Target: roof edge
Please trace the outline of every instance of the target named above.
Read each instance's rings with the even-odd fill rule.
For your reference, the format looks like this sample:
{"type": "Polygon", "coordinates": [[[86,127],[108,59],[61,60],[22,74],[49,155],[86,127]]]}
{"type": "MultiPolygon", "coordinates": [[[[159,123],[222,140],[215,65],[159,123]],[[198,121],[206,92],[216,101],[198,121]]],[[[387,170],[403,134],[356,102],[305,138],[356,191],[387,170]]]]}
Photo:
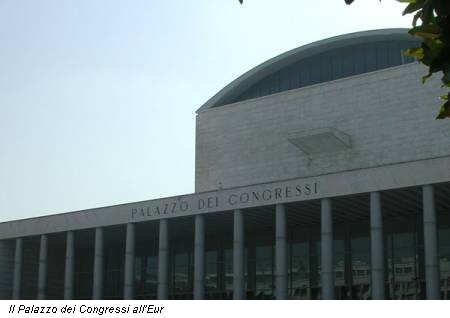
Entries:
{"type": "Polygon", "coordinates": [[[351,44],[367,43],[376,41],[388,37],[391,39],[405,39],[408,35],[407,28],[391,28],[389,29],[381,29],[355,32],[336,36],[313,42],[288,51],[272,58],[249,70],[227,85],[212,97],[197,110],[196,113],[202,112],[214,107],[231,98],[236,97],[250,87],[262,79],[290,64],[310,56],[324,52],[329,50],[347,46],[351,44]]]}

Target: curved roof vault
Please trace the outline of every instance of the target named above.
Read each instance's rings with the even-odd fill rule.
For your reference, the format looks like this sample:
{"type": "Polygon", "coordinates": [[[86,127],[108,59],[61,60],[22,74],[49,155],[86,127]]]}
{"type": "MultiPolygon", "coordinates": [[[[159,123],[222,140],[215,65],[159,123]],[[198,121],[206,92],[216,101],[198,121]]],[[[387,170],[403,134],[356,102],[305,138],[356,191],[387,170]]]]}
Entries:
{"type": "Polygon", "coordinates": [[[414,60],[402,56],[401,51],[409,47],[416,45],[419,41],[407,33],[407,29],[397,28],[365,31],[341,35],[318,41],[296,48],[275,57],[255,67],[242,75],[222,89],[196,111],[201,112],[210,108],[217,107],[241,101],[327,81],[364,73],[410,62],[414,60]]]}

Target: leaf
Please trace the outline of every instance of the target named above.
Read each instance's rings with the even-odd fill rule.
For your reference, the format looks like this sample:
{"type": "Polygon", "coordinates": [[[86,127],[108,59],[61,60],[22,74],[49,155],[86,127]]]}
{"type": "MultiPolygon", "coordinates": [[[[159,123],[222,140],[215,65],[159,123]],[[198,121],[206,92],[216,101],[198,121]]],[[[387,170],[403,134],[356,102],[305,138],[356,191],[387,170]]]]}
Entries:
{"type": "Polygon", "coordinates": [[[426,25],[433,21],[434,15],[433,16],[434,7],[431,2],[431,0],[427,0],[423,6],[421,18],[422,22],[426,25]]]}
{"type": "Polygon", "coordinates": [[[417,47],[419,48],[413,48],[407,49],[404,51],[404,55],[421,59],[424,57],[424,51],[422,47],[417,47]]]}
{"type": "Polygon", "coordinates": [[[415,36],[419,36],[425,38],[431,38],[431,39],[439,37],[441,33],[441,30],[439,26],[435,24],[427,24],[423,25],[414,27],[408,31],[408,33],[415,36]]]}
{"type": "Polygon", "coordinates": [[[414,15],[412,23],[413,27],[416,27],[417,26],[417,22],[420,17],[421,17],[422,13],[422,11],[417,12],[415,15],[414,15]]]}
{"type": "Polygon", "coordinates": [[[450,101],[446,101],[441,107],[438,116],[435,118],[438,119],[450,118],[450,101]]]}
{"type": "Polygon", "coordinates": [[[444,45],[442,41],[438,38],[424,38],[423,43],[426,44],[427,47],[434,51],[436,50],[436,52],[441,49],[444,48],[444,45]]]}
{"type": "Polygon", "coordinates": [[[424,84],[427,79],[432,76],[432,72],[429,72],[428,74],[422,77],[422,83],[424,84]]]}
{"type": "Polygon", "coordinates": [[[448,87],[450,83],[450,73],[446,72],[444,72],[444,75],[441,80],[444,85],[442,86],[446,86],[448,87]]]}
{"type": "Polygon", "coordinates": [[[422,9],[425,2],[425,0],[419,0],[419,1],[412,3],[409,4],[404,10],[402,14],[403,15],[409,14],[421,9],[422,9]]]}

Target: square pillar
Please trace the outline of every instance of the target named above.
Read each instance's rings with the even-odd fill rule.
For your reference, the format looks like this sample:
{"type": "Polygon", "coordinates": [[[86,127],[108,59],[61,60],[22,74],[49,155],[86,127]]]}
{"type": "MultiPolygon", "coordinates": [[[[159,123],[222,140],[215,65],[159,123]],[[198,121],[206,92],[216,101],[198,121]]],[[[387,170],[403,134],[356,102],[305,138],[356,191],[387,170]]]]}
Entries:
{"type": "Polygon", "coordinates": [[[381,300],[385,299],[385,287],[384,264],[384,250],[383,227],[381,201],[380,192],[372,192],[370,195],[370,222],[371,244],[371,278],[372,285],[371,287],[373,300],[381,300]]]}
{"type": "Polygon", "coordinates": [[[288,279],[288,273],[287,250],[287,240],[286,217],[285,204],[276,204],[276,227],[275,250],[275,285],[276,289],[275,291],[277,300],[287,299],[288,279]]]}
{"type": "Polygon", "coordinates": [[[95,243],[94,260],[93,283],[93,300],[103,300],[103,289],[104,267],[104,232],[103,228],[99,227],[95,231],[95,243]]]}
{"type": "Polygon", "coordinates": [[[64,288],[64,300],[72,300],[74,297],[74,283],[75,261],[75,240],[73,231],[68,231],[66,235],[66,250],[65,265],[64,288]]]}
{"type": "Polygon", "coordinates": [[[157,296],[158,300],[164,300],[168,299],[169,287],[169,236],[168,219],[161,219],[159,225],[159,243],[158,266],[158,285],[157,296]]]}
{"type": "Polygon", "coordinates": [[[321,200],[321,268],[322,290],[322,298],[325,300],[330,300],[334,299],[334,272],[333,249],[333,232],[332,209],[332,204],[330,198],[325,198],[321,200]]]}
{"type": "Polygon", "coordinates": [[[194,250],[194,299],[197,300],[204,299],[204,286],[205,264],[205,240],[204,219],[204,215],[195,215],[195,227],[194,250]]]}
{"type": "Polygon", "coordinates": [[[124,280],[124,300],[130,300],[134,299],[135,270],[135,223],[128,223],[126,229],[126,244],[125,257],[124,280]]]}
{"type": "Polygon", "coordinates": [[[234,210],[233,219],[233,273],[233,299],[238,300],[245,299],[245,287],[244,264],[244,215],[242,210],[234,210]]]}
{"type": "Polygon", "coordinates": [[[37,300],[45,300],[47,296],[47,285],[48,267],[47,269],[48,263],[48,239],[47,235],[41,235],[40,238],[39,262],[38,273],[38,289],[37,300]]]}
{"type": "Polygon", "coordinates": [[[437,237],[436,214],[434,197],[434,193],[432,185],[424,185],[422,189],[423,195],[423,215],[424,237],[425,267],[425,271],[426,289],[427,299],[440,299],[440,282],[439,263],[438,250],[437,237]]]}
{"type": "Polygon", "coordinates": [[[19,300],[21,297],[22,272],[23,268],[23,239],[21,238],[16,238],[15,243],[14,265],[13,282],[13,288],[12,299],[15,300],[19,300]]]}

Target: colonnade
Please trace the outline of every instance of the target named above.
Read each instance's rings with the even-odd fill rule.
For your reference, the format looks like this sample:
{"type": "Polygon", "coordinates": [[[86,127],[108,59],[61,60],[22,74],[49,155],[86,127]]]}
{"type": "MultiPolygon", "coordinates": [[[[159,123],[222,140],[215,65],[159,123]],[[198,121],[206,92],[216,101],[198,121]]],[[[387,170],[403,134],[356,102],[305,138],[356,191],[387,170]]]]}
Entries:
{"type": "MultiPolygon", "coordinates": [[[[438,256],[436,214],[433,190],[432,185],[424,185],[422,189],[426,293],[427,299],[440,299],[439,263],[438,256]]],[[[379,192],[371,192],[370,197],[370,222],[372,299],[385,299],[385,282],[383,224],[381,198],[379,192]]],[[[332,198],[323,198],[321,202],[321,271],[322,299],[334,299],[333,222],[332,198]]],[[[275,293],[276,299],[288,299],[288,276],[287,233],[286,208],[284,204],[276,204],[275,209],[275,293]]],[[[245,241],[244,228],[244,212],[240,210],[233,210],[233,299],[245,299],[244,252],[245,241]]],[[[205,224],[204,215],[195,215],[194,261],[194,282],[193,291],[194,299],[205,299],[205,224]]],[[[168,219],[161,219],[159,223],[159,239],[157,299],[169,299],[169,228],[168,219]]],[[[123,299],[134,299],[135,267],[135,224],[129,222],[126,227],[125,261],[123,299]]],[[[104,229],[100,227],[95,229],[95,249],[94,254],[92,294],[94,299],[103,299],[104,239],[104,229]]],[[[64,299],[73,299],[74,295],[75,248],[74,231],[68,231],[66,242],[64,292],[64,299]]],[[[48,262],[48,235],[42,234],[40,240],[37,299],[46,299],[48,262]]],[[[23,259],[23,238],[17,238],[15,249],[12,299],[19,299],[21,294],[23,259]]]]}

